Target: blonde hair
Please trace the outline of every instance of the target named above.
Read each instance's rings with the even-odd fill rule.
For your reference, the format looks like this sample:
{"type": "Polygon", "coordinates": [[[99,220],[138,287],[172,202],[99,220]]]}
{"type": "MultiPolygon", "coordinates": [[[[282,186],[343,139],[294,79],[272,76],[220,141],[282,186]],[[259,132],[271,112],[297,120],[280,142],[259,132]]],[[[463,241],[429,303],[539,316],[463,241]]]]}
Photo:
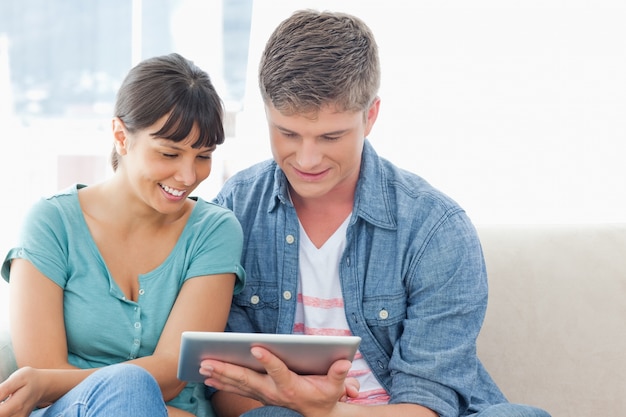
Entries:
{"type": "Polygon", "coordinates": [[[285,114],[293,114],[316,113],[322,106],[331,105],[339,111],[366,111],[377,96],[380,83],[380,69],[377,44],[369,27],[357,17],[342,13],[302,10],[295,13],[280,24],[271,35],[263,52],[259,67],[259,84],[262,97],[266,104],[270,103],[278,110],[285,114]]]}

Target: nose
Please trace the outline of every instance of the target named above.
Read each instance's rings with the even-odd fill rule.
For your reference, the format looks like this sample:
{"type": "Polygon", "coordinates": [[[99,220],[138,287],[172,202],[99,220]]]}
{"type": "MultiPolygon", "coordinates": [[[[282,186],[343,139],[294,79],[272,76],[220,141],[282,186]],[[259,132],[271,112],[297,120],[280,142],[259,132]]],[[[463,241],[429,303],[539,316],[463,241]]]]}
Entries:
{"type": "Polygon", "coordinates": [[[196,166],[194,162],[188,161],[183,160],[179,165],[174,178],[178,182],[184,184],[184,186],[188,187],[196,183],[197,175],[196,166]]]}
{"type": "Polygon", "coordinates": [[[301,141],[300,146],[297,152],[297,160],[298,164],[302,170],[309,170],[317,166],[321,162],[322,158],[322,153],[319,148],[319,146],[314,139],[309,140],[305,139],[301,141]]]}

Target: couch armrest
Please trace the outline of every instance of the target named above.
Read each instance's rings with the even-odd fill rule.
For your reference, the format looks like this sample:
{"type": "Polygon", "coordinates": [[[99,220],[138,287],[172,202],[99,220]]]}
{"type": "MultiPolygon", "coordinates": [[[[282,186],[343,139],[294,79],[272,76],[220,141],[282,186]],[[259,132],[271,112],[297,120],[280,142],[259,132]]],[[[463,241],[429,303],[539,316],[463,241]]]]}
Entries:
{"type": "Polygon", "coordinates": [[[17,369],[17,366],[12,347],[9,331],[6,329],[0,329],[0,382],[3,381],[17,369]]]}

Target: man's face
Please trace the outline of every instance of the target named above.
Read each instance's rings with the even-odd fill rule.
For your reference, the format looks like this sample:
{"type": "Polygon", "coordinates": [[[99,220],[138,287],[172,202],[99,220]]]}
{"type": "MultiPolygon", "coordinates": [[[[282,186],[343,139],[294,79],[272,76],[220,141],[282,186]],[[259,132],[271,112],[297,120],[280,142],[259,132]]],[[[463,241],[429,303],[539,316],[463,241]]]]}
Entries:
{"type": "Polygon", "coordinates": [[[298,114],[287,116],[278,111],[270,104],[266,105],[266,113],[269,129],[271,147],[274,159],[284,172],[290,184],[292,193],[305,200],[331,197],[340,193],[353,195],[359,175],[362,151],[365,138],[369,133],[376,119],[380,101],[378,98],[366,112],[337,112],[333,107],[327,106],[323,107],[315,114],[298,114]]]}

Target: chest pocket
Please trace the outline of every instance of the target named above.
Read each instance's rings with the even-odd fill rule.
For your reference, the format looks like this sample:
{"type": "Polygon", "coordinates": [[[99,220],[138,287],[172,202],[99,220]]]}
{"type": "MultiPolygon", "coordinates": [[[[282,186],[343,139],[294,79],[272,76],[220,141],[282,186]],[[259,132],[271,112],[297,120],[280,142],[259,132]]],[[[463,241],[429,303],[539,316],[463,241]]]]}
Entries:
{"type": "Polygon", "coordinates": [[[257,285],[253,286],[247,285],[241,292],[234,297],[234,300],[237,305],[243,308],[248,308],[254,310],[268,308],[278,308],[278,290],[276,286],[266,285],[261,286],[257,285]]]}
{"type": "Polygon", "coordinates": [[[363,311],[367,325],[372,333],[390,356],[395,342],[402,334],[403,330],[403,323],[406,316],[406,311],[407,307],[406,300],[406,296],[403,292],[402,294],[371,297],[363,300],[363,311]]]}
{"type": "Polygon", "coordinates": [[[258,332],[274,333],[277,327],[279,300],[279,294],[277,286],[266,283],[256,283],[252,285],[246,285],[242,291],[233,297],[233,302],[237,307],[243,311],[258,332]]]}

